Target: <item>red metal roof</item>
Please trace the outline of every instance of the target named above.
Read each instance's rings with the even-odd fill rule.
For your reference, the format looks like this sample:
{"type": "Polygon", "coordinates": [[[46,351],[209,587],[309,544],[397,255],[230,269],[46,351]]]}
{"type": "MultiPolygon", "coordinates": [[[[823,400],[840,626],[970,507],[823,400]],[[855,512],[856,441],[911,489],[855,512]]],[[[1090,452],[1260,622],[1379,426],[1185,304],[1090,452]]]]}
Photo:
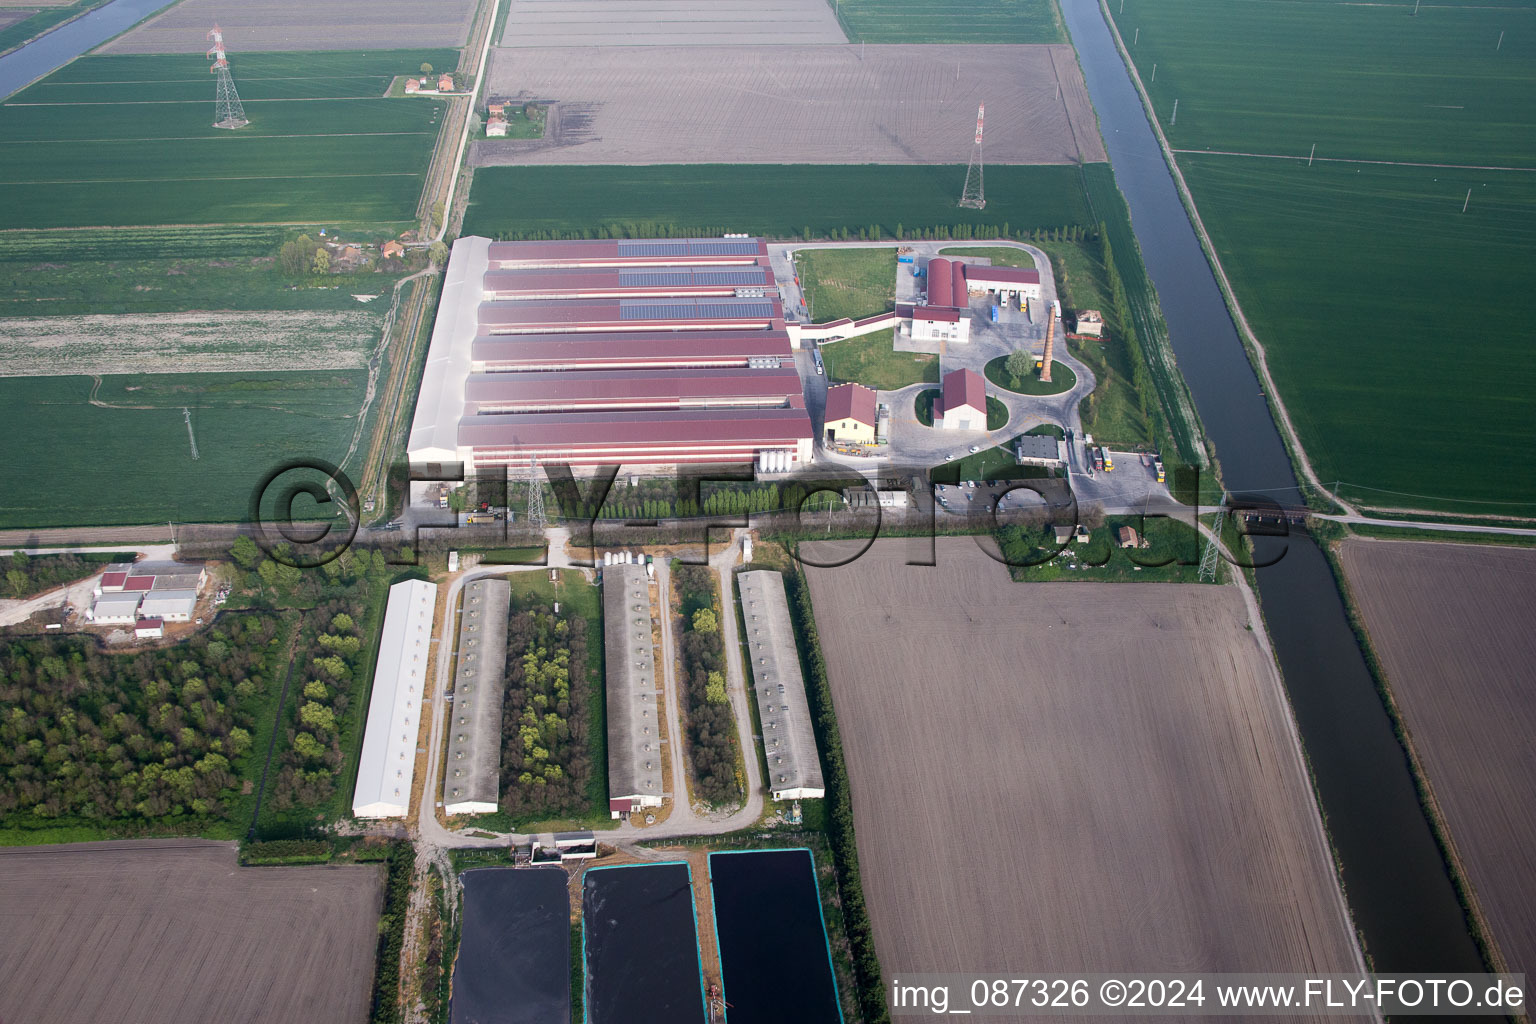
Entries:
{"type": "Polygon", "coordinates": [[[483,277],[483,291],[501,296],[578,294],[592,292],[667,295],[732,294],[736,288],[769,288],[775,285],[771,269],[750,265],[731,267],[707,266],[607,268],[529,267],[488,271],[483,277]]]}
{"type": "Polygon", "coordinates": [[[615,331],[647,324],[684,325],[697,324],[765,324],[782,318],[782,308],[777,298],[738,298],[723,296],[706,298],[640,299],[588,298],[518,300],[482,303],[478,308],[478,321],[480,325],[513,329],[538,327],[611,328],[615,331]]]}
{"type": "Polygon", "coordinates": [[[497,373],[471,375],[465,384],[466,416],[489,412],[641,402],[676,405],[685,402],[784,404],[790,395],[801,394],[801,380],[794,368],[753,369],[743,367],[636,370],[588,370],[497,373]]]}
{"type": "Polygon", "coordinates": [[[958,369],[945,375],[943,379],[943,409],[946,413],[962,406],[970,406],[985,415],[986,411],[985,383],[982,377],[971,369],[958,369]]]}
{"type": "Polygon", "coordinates": [[[810,419],[803,409],[792,408],[745,408],[662,411],[497,414],[466,418],[459,423],[458,444],[478,448],[548,447],[565,450],[595,446],[619,450],[632,447],[739,442],[782,444],[811,437],[810,419]]]}
{"type": "Polygon", "coordinates": [[[745,364],[749,359],[778,357],[787,361],[793,355],[787,334],[780,330],[739,330],[735,331],[667,331],[524,334],[495,336],[483,334],[472,342],[471,359],[478,363],[524,366],[576,366],[619,363],[636,366],[675,366],[709,364],[745,364]]]}
{"type": "Polygon", "coordinates": [[[942,257],[933,257],[927,265],[928,288],[927,301],[930,306],[948,307],[953,305],[952,298],[952,286],[951,261],[942,257]]]}
{"type": "Polygon", "coordinates": [[[128,572],[104,572],[101,579],[101,587],[122,587],[125,583],[128,577],[128,572]]]}
{"type": "Polygon", "coordinates": [[[149,591],[152,587],[156,576],[148,575],[150,576],[133,576],[128,578],[124,585],[124,589],[128,591],[149,591]]]}
{"type": "Polygon", "coordinates": [[[940,322],[955,323],[959,321],[960,317],[958,310],[951,308],[936,308],[931,306],[914,307],[912,314],[914,319],[919,319],[932,322],[940,322]]]}
{"type": "Polygon", "coordinates": [[[163,619],[159,617],[137,619],[136,628],[140,629],[151,628],[162,628],[164,624],[163,619]]]}
{"type": "Polygon", "coordinates": [[[727,239],[719,238],[644,240],[605,239],[533,242],[496,242],[489,246],[488,257],[492,264],[513,263],[540,264],[610,262],[617,264],[730,263],[750,262],[767,254],[766,242],[755,238],[727,239]]]}
{"type": "Polygon", "coordinates": [[[952,278],[951,302],[956,308],[968,307],[969,303],[968,288],[965,277],[965,265],[957,260],[951,264],[952,278]]]}
{"type": "Polygon", "coordinates": [[[967,279],[981,283],[995,282],[1013,284],[1040,284],[1040,275],[1038,270],[1017,268],[967,265],[965,272],[967,279]]]}
{"type": "Polygon", "coordinates": [[[858,384],[850,383],[833,387],[827,390],[824,421],[828,423],[845,419],[851,419],[869,426],[876,425],[877,396],[875,391],[858,384]]]}

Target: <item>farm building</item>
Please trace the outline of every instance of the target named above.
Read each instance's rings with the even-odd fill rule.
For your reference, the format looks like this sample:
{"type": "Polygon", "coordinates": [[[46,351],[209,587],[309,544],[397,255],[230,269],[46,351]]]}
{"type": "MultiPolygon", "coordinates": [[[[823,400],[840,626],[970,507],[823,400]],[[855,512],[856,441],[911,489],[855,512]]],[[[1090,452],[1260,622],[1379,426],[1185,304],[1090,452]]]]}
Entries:
{"type": "Polygon", "coordinates": [[[421,91],[422,83],[420,79],[414,78],[408,78],[405,83],[404,88],[405,92],[411,94],[419,93],[421,91]]]}
{"type": "Polygon", "coordinates": [[[1102,336],[1103,328],[1103,318],[1100,311],[1088,309],[1077,312],[1076,320],[1076,334],[1098,337],[1102,336]]]}
{"type": "Polygon", "coordinates": [[[192,620],[198,597],[196,590],[152,590],[144,595],[139,607],[139,616],[147,618],[159,618],[171,622],[184,622],[192,620]]]}
{"type": "Polygon", "coordinates": [[[875,390],[855,383],[847,383],[827,389],[825,410],[826,441],[872,444],[875,440],[877,400],[875,390]]]}
{"type": "Polygon", "coordinates": [[[1129,526],[1121,526],[1116,529],[1116,543],[1121,548],[1138,548],[1144,545],[1138,531],[1129,526]]]}
{"type": "Polygon", "coordinates": [[[440,75],[437,81],[437,89],[441,92],[450,92],[454,90],[455,84],[451,75],[445,73],[440,75]]]}
{"type": "Polygon", "coordinates": [[[987,419],[985,385],[983,378],[973,370],[959,369],[944,375],[940,401],[943,409],[935,409],[934,417],[936,425],[944,429],[973,430],[985,430],[987,419]]]}
{"type": "Polygon", "coordinates": [[[974,294],[981,293],[993,295],[1000,299],[1012,298],[1038,300],[1041,296],[1040,276],[1038,270],[1006,267],[980,266],[972,264],[963,264],[963,270],[968,292],[974,294]]]}
{"type": "Polygon", "coordinates": [[[419,707],[431,655],[430,645],[438,585],[419,580],[406,580],[390,588],[368,709],[352,807],[353,815],[363,818],[403,817],[408,813],[419,726],[419,707]]]}
{"type": "Polygon", "coordinates": [[[1015,458],[1020,465],[1031,465],[1055,468],[1064,465],[1060,442],[1052,436],[1026,435],[1019,438],[1015,445],[1015,458]]]}
{"type": "Polygon", "coordinates": [[[911,307],[908,314],[906,306],[898,310],[904,315],[910,315],[911,321],[911,335],[914,340],[965,343],[969,341],[971,321],[969,310],[930,306],[911,307]]]}
{"type": "Polygon", "coordinates": [[[135,637],[139,639],[153,639],[164,638],[164,620],[160,618],[142,618],[135,623],[135,637]]]}
{"type": "Polygon", "coordinates": [[[132,623],[137,619],[138,607],[144,595],[139,592],[124,592],[126,593],[104,594],[97,598],[88,614],[89,620],[97,624],[125,624],[132,623]]]}
{"type": "Polygon", "coordinates": [[[505,118],[493,116],[486,123],[485,129],[487,137],[504,137],[507,135],[509,126],[505,118]]]}
{"type": "Polygon", "coordinates": [[[603,571],[606,695],[608,741],[609,809],[613,818],[662,805],[663,786],[658,717],[661,713],[656,678],[648,578],[643,564],[607,566],[603,571]]]}
{"type": "Polygon", "coordinates": [[[781,573],[759,570],[737,574],[752,673],[752,686],[760,714],[769,789],[774,800],[821,798],[826,794],[800,662],[781,573]]]}
{"type": "Polygon", "coordinates": [[[446,465],[526,469],[533,459],[580,468],[619,462],[629,471],[660,471],[684,464],[751,464],[762,451],[788,452],[791,463],[811,458],[811,428],[765,244],[758,239],[595,240],[559,242],[498,242],[466,236],[453,246],[408,445],[410,463],[435,476],[446,465]]]}
{"type": "Polygon", "coordinates": [[[505,579],[478,579],[465,586],[460,620],[443,794],[444,810],[448,815],[494,813],[498,808],[504,678],[510,586],[505,579]]]}

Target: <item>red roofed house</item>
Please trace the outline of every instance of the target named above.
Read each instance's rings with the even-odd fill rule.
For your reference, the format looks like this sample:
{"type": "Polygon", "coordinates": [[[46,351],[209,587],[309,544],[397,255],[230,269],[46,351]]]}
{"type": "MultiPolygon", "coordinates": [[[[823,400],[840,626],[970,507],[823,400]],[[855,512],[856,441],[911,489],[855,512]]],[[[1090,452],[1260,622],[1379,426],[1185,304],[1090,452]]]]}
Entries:
{"type": "Polygon", "coordinates": [[[486,123],[485,129],[487,137],[505,137],[508,132],[509,126],[505,118],[498,115],[493,115],[486,123]]]}
{"type": "Polygon", "coordinates": [[[420,79],[413,78],[408,78],[405,83],[404,89],[406,93],[411,94],[420,92],[422,84],[420,79]]]}
{"type": "Polygon", "coordinates": [[[488,115],[491,117],[504,117],[507,105],[506,101],[492,101],[488,103],[488,115]]]}
{"type": "Polygon", "coordinates": [[[398,258],[404,255],[405,249],[402,244],[394,240],[387,240],[382,245],[380,250],[382,258],[398,258]]]}
{"type": "Polygon", "coordinates": [[[437,85],[440,92],[451,92],[455,89],[454,81],[451,75],[445,73],[439,77],[437,85]]]}
{"type": "Polygon", "coordinates": [[[946,374],[943,379],[942,400],[942,419],[936,408],[935,417],[936,425],[944,429],[975,430],[985,430],[987,421],[985,383],[982,377],[974,371],[967,369],[959,369],[946,374]]]}
{"type": "Polygon", "coordinates": [[[849,383],[830,388],[827,392],[825,411],[825,437],[828,442],[842,442],[862,444],[872,444],[875,440],[876,414],[877,407],[876,392],[859,384],[849,383]]]}

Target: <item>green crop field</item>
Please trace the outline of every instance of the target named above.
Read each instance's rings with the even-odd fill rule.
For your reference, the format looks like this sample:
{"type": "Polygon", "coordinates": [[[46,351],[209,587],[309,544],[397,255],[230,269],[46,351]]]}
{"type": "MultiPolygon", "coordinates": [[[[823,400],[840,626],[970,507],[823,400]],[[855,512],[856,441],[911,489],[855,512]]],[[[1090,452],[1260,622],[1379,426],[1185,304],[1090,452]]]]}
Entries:
{"type": "Polygon", "coordinates": [[[1364,505],[1536,515],[1536,452],[1529,447],[1530,395],[1536,371],[1524,341],[1536,311],[1536,297],[1525,282],[1536,229],[1536,8],[1480,5],[1391,6],[1235,3],[1207,0],[1168,5],[1129,0],[1116,19],[1245,313],[1268,354],[1272,374],[1320,479],[1364,505]],[[1258,159],[1241,153],[1280,154],[1289,159],[1258,159]]]}
{"type": "Polygon", "coordinates": [[[1123,13],[1111,8],[1172,147],[1306,157],[1315,142],[1319,157],[1530,167],[1536,162],[1536,8],[1424,5],[1415,17],[1411,4],[1261,3],[1226,0],[1127,0],[1123,13]],[[1170,124],[1175,98],[1179,104],[1177,124],[1170,124]]]}
{"type": "Polygon", "coordinates": [[[1015,44],[1067,42],[1055,3],[1050,0],[926,0],[831,0],[851,41],[875,43],[998,43],[1015,44]]]}
{"type": "Polygon", "coordinates": [[[476,171],[463,233],[505,238],[590,236],[602,230],[639,237],[693,233],[747,232],[773,237],[824,237],[837,228],[857,236],[858,230],[877,225],[882,236],[940,226],[974,231],[977,237],[993,237],[1006,225],[1010,231],[1093,224],[1076,166],[1000,166],[987,168],[987,208],[981,212],[956,206],[965,178],[965,166],[855,165],[693,165],[484,167],[476,171]]]}
{"type": "Polygon", "coordinates": [[[0,490],[0,527],[133,524],[170,521],[233,521],[245,518],[252,492],[266,472],[291,458],[317,457],[340,463],[352,438],[366,383],[365,371],[294,372],[103,377],[98,391],[89,377],[0,378],[0,428],[7,440],[6,486],[0,490]],[[190,410],[199,458],[193,461],[183,407],[190,410]]]}
{"type": "Polygon", "coordinates": [[[452,63],[453,51],[428,50],[374,53],[242,54],[234,70],[250,125],[234,131],[212,128],[213,88],[205,60],[196,56],[98,56],[79,59],[0,105],[0,187],[7,193],[0,228],[239,223],[321,223],[404,222],[413,217],[444,105],[438,101],[382,99],[393,76],[430,61],[452,63]]]}

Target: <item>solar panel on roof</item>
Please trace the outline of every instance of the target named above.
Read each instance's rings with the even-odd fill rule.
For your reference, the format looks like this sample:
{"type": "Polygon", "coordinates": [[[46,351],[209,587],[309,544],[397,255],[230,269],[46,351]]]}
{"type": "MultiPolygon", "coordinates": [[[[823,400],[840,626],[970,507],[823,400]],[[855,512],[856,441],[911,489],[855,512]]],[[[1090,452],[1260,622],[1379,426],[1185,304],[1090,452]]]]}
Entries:
{"type": "Polygon", "coordinates": [[[677,255],[688,254],[688,243],[681,241],[619,241],[618,246],[618,256],[623,257],[677,255]]]}
{"type": "Polygon", "coordinates": [[[620,285],[625,287],[648,286],[686,286],[693,283],[693,277],[686,271],[621,271],[620,276],[620,285]]]}
{"type": "Polygon", "coordinates": [[[648,301],[624,300],[620,302],[621,320],[699,319],[772,317],[773,313],[772,302],[730,300],[694,301],[681,299],[668,301],[648,301]]]}

